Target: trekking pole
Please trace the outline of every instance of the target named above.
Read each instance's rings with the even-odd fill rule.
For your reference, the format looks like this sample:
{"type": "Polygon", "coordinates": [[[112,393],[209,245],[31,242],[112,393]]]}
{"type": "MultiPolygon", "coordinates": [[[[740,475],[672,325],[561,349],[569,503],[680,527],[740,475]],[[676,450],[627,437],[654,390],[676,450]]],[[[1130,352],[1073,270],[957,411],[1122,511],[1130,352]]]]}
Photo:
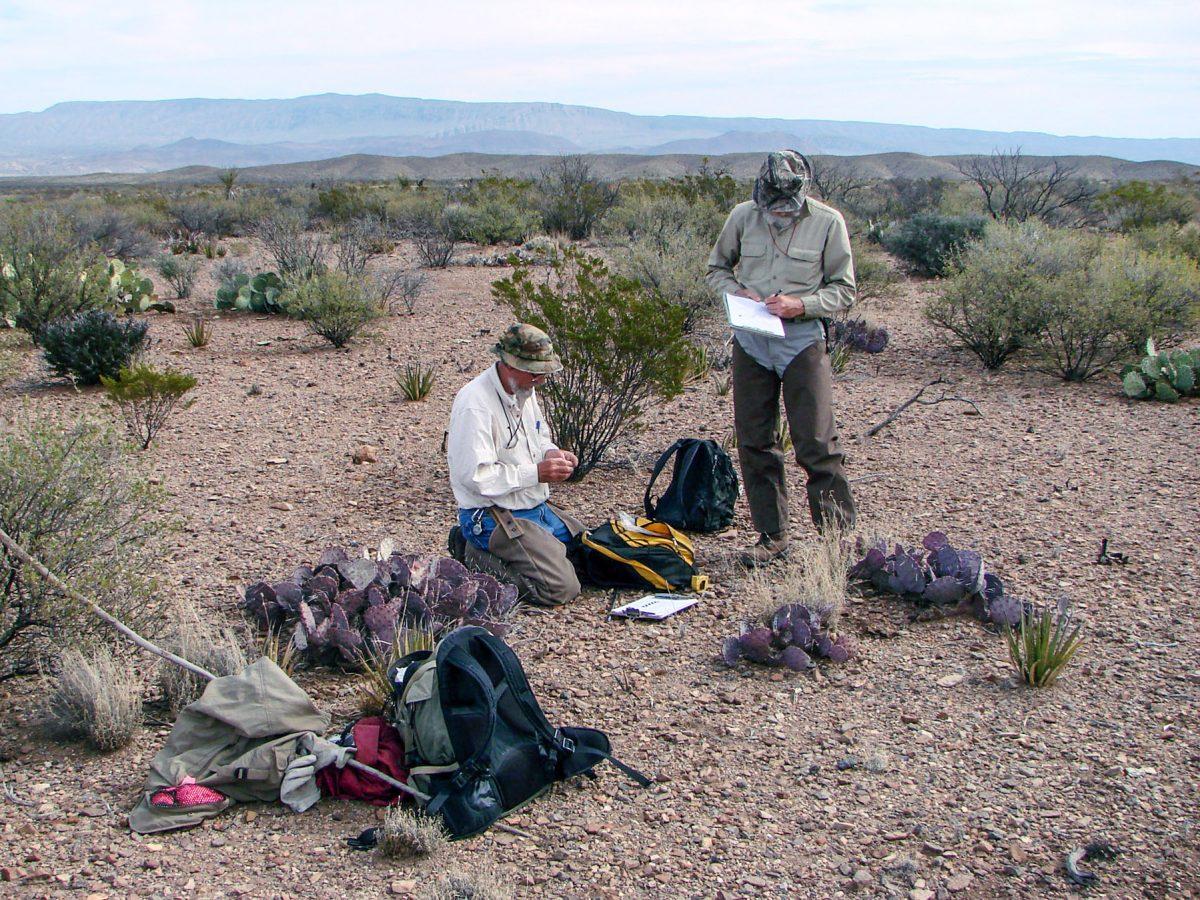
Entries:
{"type": "MultiPolygon", "coordinates": [[[[18,560],[28,565],[52,586],[69,598],[87,607],[102,620],[139,647],[170,662],[207,681],[214,681],[218,676],[187,660],[157,645],[138,634],[92,601],[84,597],[52,573],[39,561],[22,548],[10,535],[0,528],[0,544],[18,560]]],[[[373,776],[406,794],[426,803],[430,800],[430,796],[376,769],[351,758],[346,765],[373,776]]],[[[532,835],[502,823],[493,823],[496,829],[533,840],[532,835]]]]}

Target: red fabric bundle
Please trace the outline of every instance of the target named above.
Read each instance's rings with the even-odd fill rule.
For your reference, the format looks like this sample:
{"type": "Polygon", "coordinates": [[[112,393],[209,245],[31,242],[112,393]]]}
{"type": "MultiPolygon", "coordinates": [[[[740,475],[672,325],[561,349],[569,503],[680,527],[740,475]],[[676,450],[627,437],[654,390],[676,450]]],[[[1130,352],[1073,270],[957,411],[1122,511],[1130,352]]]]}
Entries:
{"type": "MultiPolygon", "coordinates": [[[[356,751],[354,759],[407,784],[408,772],[404,767],[405,751],[398,731],[382,717],[373,716],[359,719],[348,728],[356,751]]],[[[378,806],[390,806],[401,793],[398,789],[369,774],[347,766],[339,769],[331,765],[317,772],[317,781],[323,796],[363,801],[378,806]]]]}

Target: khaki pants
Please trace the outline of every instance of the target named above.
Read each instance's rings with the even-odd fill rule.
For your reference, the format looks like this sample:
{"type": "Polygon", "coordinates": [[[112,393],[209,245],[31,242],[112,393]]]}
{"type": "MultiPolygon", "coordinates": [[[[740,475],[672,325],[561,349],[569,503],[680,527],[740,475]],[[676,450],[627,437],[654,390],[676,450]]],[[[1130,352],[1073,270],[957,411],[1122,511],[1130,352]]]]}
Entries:
{"type": "MultiPolygon", "coordinates": [[[[554,606],[565,604],[580,595],[580,583],[566,545],[544,528],[534,522],[518,519],[506,510],[494,506],[490,511],[497,524],[489,539],[488,551],[484,552],[467,541],[465,554],[469,567],[489,572],[504,580],[510,580],[517,584],[522,599],[535,605],[554,606]]],[[[551,504],[551,509],[561,518],[574,538],[585,529],[580,521],[551,504]]]]}
{"type": "Polygon", "coordinates": [[[843,463],[832,406],[832,372],[824,342],[818,342],[797,355],[785,370],[782,379],[772,370],[762,367],[734,340],[732,364],[735,430],[745,491],[754,526],[759,533],[774,534],[787,531],[789,522],[784,454],[776,440],[781,392],[797,461],[807,473],[807,492],[811,518],[819,529],[831,519],[853,527],[856,513],[852,494],[843,470],[843,463]]]}

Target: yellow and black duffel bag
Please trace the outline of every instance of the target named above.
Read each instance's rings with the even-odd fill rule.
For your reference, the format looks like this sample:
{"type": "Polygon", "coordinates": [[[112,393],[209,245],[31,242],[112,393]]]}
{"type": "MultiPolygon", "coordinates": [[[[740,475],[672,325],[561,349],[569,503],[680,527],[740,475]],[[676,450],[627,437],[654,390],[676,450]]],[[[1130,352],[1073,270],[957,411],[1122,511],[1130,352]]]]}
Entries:
{"type": "Polygon", "coordinates": [[[583,566],[588,580],[597,586],[620,588],[648,588],[658,591],[704,591],[708,585],[708,578],[695,569],[694,549],[690,539],[666,523],[643,517],[634,518],[623,513],[620,517],[581,535],[583,566]]]}

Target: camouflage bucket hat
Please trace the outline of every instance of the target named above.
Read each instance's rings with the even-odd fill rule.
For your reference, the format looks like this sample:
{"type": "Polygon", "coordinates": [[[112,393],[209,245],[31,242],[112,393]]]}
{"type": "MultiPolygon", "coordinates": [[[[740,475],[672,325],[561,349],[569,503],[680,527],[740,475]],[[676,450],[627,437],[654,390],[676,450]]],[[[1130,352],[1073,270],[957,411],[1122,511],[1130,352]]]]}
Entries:
{"type": "Polygon", "coordinates": [[[787,213],[801,210],[808,193],[812,175],[811,165],[806,157],[794,150],[783,150],[770,153],[764,162],[753,188],[753,201],[758,208],[767,212],[787,213]]]}
{"type": "Polygon", "coordinates": [[[517,370],[533,374],[550,374],[560,371],[563,367],[558,357],[554,352],[551,340],[545,332],[531,325],[518,323],[511,326],[505,331],[493,349],[503,362],[517,370]]]}

